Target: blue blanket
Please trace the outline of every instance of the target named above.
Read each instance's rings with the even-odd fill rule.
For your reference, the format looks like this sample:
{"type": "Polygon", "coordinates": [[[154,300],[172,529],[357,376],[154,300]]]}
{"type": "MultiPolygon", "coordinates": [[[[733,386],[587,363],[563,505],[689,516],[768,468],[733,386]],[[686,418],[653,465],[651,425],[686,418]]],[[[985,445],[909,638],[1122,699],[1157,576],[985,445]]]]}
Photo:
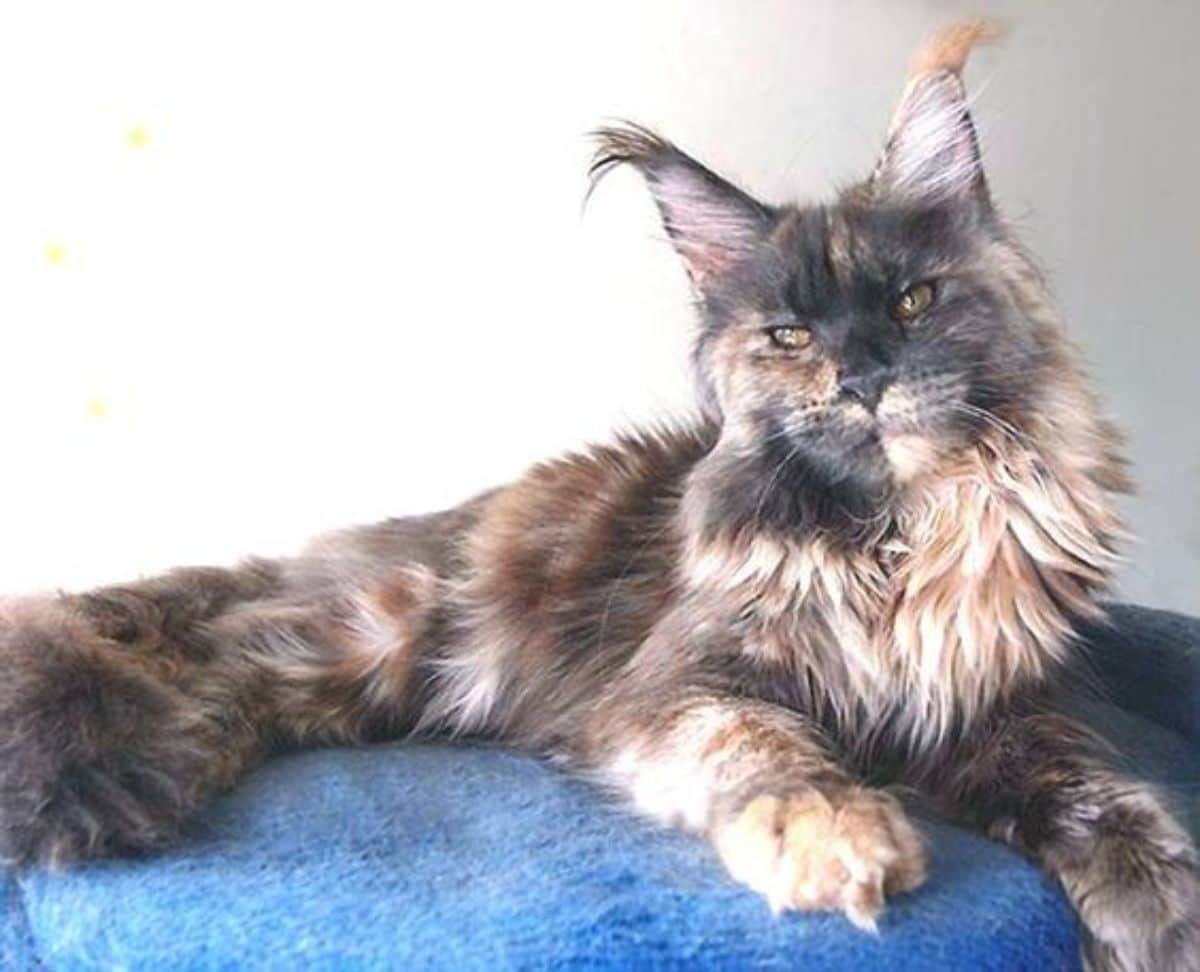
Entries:
{"type": "MultiPolygon", "coordinates": [[[[177,848],[154,858],[96,863],[60,875],[33,871],[0,883],[0,969],[425,969],[658,968],[854,970],[1077,970],[1077,925],[1059,889],[1017,855],[985,839],[932,819],[922,821],[933,865],[927,886],[894,900],[873,937],[835,915],[772,915],[759,897],[731,883],[704,841],[642,822],[607,802],[596,791],[522,755],[483,746],[393,745],[296,753],[270,761],[235,792],[213,803],[177,848]]],[[[1111,702],[1079,704],[1085,715],[1116,739],[1139,774],[1173,784],[1184,816],[1200,808],[1200,622],[1165,613],[1118,606],[1114,628],[1091,632],[1095,660],[1111,702]]]]}

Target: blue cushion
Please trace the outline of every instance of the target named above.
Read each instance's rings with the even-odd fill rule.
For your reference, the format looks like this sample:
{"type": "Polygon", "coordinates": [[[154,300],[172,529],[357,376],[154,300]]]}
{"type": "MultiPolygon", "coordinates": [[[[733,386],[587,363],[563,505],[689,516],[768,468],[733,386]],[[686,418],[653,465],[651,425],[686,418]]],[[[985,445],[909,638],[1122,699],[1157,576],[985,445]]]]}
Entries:
{"type": "Polygon", "coordinates": [[[732,884],[704,841],[650,826],[603,802],[594,790],[522,755],[483,748],[391,745],[297,754],[275,760],[213,808],[183,847],[153,860],[100,863],[64,875],[32,874],[21,881],[26,913],[40,952],[55,969],[109,968],[522,968],[571,963],[615,969],[646,961],[658,966],[765,967],[820,969],[904,968],[1044,969],[1075,968],[1076,934],[1066,903],[1050,883],[1008,850],[943,824],[928,825],[934,876],[926,890],[897,900],[882,922],[879,938],[864,935],[839,916],[773,916],[759,897],[732,884]]]}
{"type": "MultiPolygon", "coordinates": [[[[705,841],[644,823],[607,802],[594,790],[524,755],[478,746],[396,744],[293,754],[275,759],[209,808],[177,848],[154,858],[95,863],[60,875],[34,871],[0,885],[0,969],[240,969],[599,968],[723,968],[1052,970],[1078,968],[1076,923],[1060,890],[1009,850],[941,822],[922,821],[933,864],[927,886],[894,900],[873,937],[836,915],[772,915],[758,896],[730,883],[705,841]]],[[[1146,775],[1192,785],[1182,796],[1194,800],[1198,763],[1186,716],[1163,727],[1143,720],[1164,704],[1154,695],[1125,699],[1126,711],[1091,703],[1084,713],[1115,732],[1146,775]]],[[[1136,628],[1156,620],[1147,613],[1124,619],[1136,628]]]]}

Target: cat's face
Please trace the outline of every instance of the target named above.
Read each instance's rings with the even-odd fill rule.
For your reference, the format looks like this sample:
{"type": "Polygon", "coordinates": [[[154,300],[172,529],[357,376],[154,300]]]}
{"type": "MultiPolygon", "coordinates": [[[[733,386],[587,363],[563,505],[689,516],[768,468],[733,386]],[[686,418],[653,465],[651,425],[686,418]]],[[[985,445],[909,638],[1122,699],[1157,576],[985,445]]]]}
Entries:
{"type": "Polygon", "coordinates": [[[643,171],[700,299],[701,323],[695,359],[705,402],[722,423],[727,439],[762,459],[762,468],[807,486],[862,493],[864,511],[898,491],[987,428],[1026,407],[1038,381],[1039,350],[1035,335],[1007,282],[1019,253],[1007,238],[991,206],[960,79],[953,71],[939,70],[914,78],[896,113],[883,155],[870,178],[827,205],[774,207],[756,201],[647,131],[629,128],[604,133],[598,169],[629,161],[643,171]]]}
{"type": "Polygon", "coordinates": [[[770,236],[751,260],[710,285],[696,356],[705,387],[726,425],[780,458],[789,449],[833,478],[900,486],[918,476],[1007,410],[1018,406],[1038,358],[1028,323],[1014,306],[1002,277],[991,270],[1000,254],[989,217],[972,204],[945,203],[927,207],[865,199],[856,191],[832,206],[778,210],[770,236]]]}

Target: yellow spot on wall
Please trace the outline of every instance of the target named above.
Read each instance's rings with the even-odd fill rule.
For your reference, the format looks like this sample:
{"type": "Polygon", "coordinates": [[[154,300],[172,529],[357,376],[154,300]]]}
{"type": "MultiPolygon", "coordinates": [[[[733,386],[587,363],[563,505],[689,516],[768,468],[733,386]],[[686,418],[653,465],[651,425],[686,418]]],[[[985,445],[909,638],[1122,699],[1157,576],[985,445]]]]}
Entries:
{"type": "Polygon", "coordinates": [[[49,243],[44,247],[43,254],[46,262],[55,266],[60,266],[66,263],[67,257],[67,251],[65,246],[59,243],[49,243]]]}
{"type": "Polygon", "coordinates": [[[144,125],[139,124],[131,127],[126,131],[126,142],[132,149],[139,150],[145,148],[148,144],[150,140],[150,134],[144,125]]]}
{"type": "Polygon", "coordinates": [[[93,397],[87,402],[86,409],[86,413],[89,418],[97,421],[101,421],[108,417],[109,407],[107,402],[103,396],[98,395],[93,397]]]}

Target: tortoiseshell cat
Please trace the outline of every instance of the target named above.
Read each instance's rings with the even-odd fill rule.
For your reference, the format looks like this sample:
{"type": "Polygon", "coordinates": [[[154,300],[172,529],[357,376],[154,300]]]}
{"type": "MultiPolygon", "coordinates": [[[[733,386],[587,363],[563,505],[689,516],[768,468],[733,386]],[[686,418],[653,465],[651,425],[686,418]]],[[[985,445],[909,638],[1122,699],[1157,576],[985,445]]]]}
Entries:
{"type": "Polygon", "coordinates": [[[301,557],[224,569],[185,569],[127,586],[6,603],[0,616],[0,852],[11,862],[63,865],[82,857],[159,847],[207,796],[231,785],[274,744],[439,733],[489,736],[550,757],[617,790],[648,815],[708,834],[734,877],[763,893],[775,909],[838,909],[869,929],[888,895],[917,887],[926,875],[922,846],[900,803],[864,781],[888,773],[1025,852],[1060,879],[1084,922],[1087,958],[1097,969],[1200,969],[1200,888],[1195,850],[1150,787],[1106,769],[1088,732],[1046,704],[1073,646],[1072,625],[1096,614],[1121,532],[1109,495],[1126,484],[1114,441],[1056,321],[1039,275],[991,204],[959,73],[982,28],[971,23],[944,30],[918,56],[874,173],[824,207],[764,206],[648,131],[632,127],[602,131],[594,174],[628,164],[644,175],[700,300],[695,359],[702,413],[690,427],[651,431],[538,466],[521,479],[447,512],[385,522],[320,539],[301,557]]]}

